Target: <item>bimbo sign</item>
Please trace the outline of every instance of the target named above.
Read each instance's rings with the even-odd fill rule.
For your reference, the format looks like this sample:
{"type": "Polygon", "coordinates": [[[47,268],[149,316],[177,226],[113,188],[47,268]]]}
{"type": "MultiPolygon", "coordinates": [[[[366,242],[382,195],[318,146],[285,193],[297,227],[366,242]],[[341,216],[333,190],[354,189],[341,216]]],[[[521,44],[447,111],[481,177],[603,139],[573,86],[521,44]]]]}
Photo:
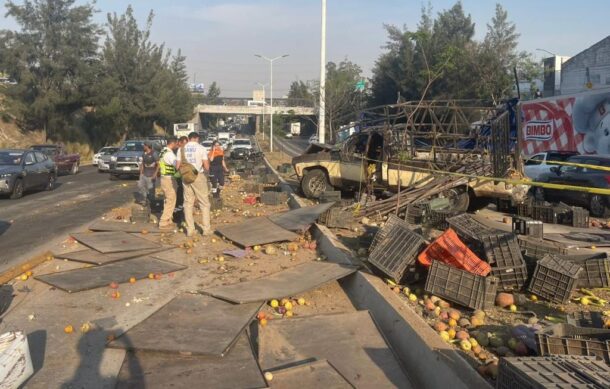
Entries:
{"type": "Polygon", "coordinates": [[[554,130],[554,120],[533,120],[528,122],[527,122],[524,128],[524,140],[532,140],[543,141],[552,139],[554,130]]]}

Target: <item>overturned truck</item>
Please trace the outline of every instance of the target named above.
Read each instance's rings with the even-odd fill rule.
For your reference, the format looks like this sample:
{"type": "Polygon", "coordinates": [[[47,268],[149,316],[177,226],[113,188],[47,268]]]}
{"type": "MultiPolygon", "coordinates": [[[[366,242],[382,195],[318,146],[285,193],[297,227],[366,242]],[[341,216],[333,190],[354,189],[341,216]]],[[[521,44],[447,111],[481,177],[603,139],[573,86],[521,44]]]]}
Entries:
{"type": "Polygon", "coordinates": [[[317,198],[325,191],[335,189],[365,193],[383,192],[404,197],[403,205],[418,198],[433,197],[446,197],[455,211],[466,211],[478,198],[492,198],[509,200],[514,204],[522,203],[529,189],[529,185],[508,183],[502,179],[519,180],[524,177],[517,138],[517,101],[513,100],[497,106],[487,106],[479,102],[465,101],[434,101],[410,102],[380,107],[362,112],[358,123],[359,131],[341,143],[333,146],[316,144],[309,147],[305,154],[295,157],[292,162],[304,194],[310,198],[317,198]]]}

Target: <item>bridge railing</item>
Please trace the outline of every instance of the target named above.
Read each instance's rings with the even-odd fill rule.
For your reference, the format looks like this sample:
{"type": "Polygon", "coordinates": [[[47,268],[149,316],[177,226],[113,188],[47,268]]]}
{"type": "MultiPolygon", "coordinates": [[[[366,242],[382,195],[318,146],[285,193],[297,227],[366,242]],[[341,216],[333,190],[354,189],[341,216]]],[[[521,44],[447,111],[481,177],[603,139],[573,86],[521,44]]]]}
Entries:
{"type": "MultiPolygon", "coordinates": [[[[250,98],[217,98],[211,99],[201,95],[193,95],[193,98],[196,104],[213,105],[242,106],[248,106],[248,102],[253,100],[250,98]]],[[[314,108],[316,105],[315,101],[308,99],[278,98],[273,98],[273,105],[276,107],[303,107],[314,108]]],[[[265,103],[270,106],[270,99],[266,99],[265,103]]]]}

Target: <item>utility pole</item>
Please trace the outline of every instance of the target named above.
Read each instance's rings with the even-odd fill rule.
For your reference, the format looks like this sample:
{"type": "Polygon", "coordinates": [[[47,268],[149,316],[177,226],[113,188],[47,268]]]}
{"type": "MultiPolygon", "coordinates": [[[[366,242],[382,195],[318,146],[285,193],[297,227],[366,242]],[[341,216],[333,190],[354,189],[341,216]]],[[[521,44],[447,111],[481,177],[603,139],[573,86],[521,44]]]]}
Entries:
{"type": "Polygon", "coordinates": [[[263,142],[265,139],[265,113],[266,99],[266,95],[265,90],[266,84],[258,83],[256,84],[263,88],[263,99],[262,104],[263,102],[262,111],[262,126],[263,142]]]}
{"type": "Polygon", "coordinates": [[[325,92],[326,70],[326,0],[322,0],[321,25],[321,41],[320,74],[320,88],[319,93],[320,97],[319,106],[319,111],[318,130],[319,134],[318,139],[320,143],[325,143],[325,92]]]}
{"type": "Polygon", "coordinates": [[[287,54],[273,58],[269,58],[265,56],[259,54],[255,54],[255,56],[266,60],[270,63],[270,151],[273,152],[273,62],[279,59],[284,58],[290,56],[287,54]]]}

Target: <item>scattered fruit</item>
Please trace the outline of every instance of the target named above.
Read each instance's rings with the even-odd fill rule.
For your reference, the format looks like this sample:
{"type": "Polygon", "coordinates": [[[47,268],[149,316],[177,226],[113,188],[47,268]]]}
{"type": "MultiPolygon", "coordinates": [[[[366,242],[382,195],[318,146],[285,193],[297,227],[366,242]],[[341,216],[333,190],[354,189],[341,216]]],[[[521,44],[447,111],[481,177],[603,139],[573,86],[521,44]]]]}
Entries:
{"type": "Polygon", "coordinates": [[[474,345],[472,344],[472,340],[475,340],[473,339],[471,340],[470,341],[471,345],[471,349],[475,355],[477,355],[481,353],[482,349],[479,345],[474,345]]]}
{"type": "Polygon", "coordinates": [[[284,308],[288,311],[292,310],[293,306],[291,302],[289,301],[284,304],[284,308]]]}
{"type": "Polygon", "coordinates": [[[291,311],[287,311],[285,314],[286,317],[291,317],[293,316],[293,312],[291,311]]]}
{"type": "Polygon", "coordinates": [[[86,333],[90,331],[92,326],[90,326],[92,325],[88,322],[82,324],[80,330],[82,333],[86,333]]]}
{"type": "Polygon", "coordinates": [[[467,340],[471,337],[470,336],[467,331],[458,331],[456,334],[456,338],[462,340],[467,340]]]}
{"type": "Polygon", "coordinates": [[[149,279],[154,279],[155,277],[154,273],[149,273],[148,276],[149,279]]]}
{"type": "MultiPolygon", "coordinates": [[[[254,247],[253,245],[253,249],[256,253],[257,252],[261,250],[261,246],[259,245],[255,245],[254,247]]],[[[213,241],[214,243],[214,240],[213,241]]]]}
{"type": "Polygon", "coordinates": [[[409,300],[413,302],[417,301],[417,296],[414,294],[410,294],[409,296],[409,300]]]}
{"type": "Polygon", "coordinates": [[[538,301],[538,297],[537,296],[532,294],[530,297],[530,300],[536,302],[534,301],[538,301]]]}
{"type": "Polygon", "coordinates": [[[162,279],[162,275],[161,273],[157,273],[154,275],[154,279],[157,280],[158,280],[162,279]]]}
{"type": "Polygon", "coordinates": [[[129,282],[132,284],[136,283],[136,278],[134,277],[130,277],[129,282]]]}
{"type": "Polygon", "coordinates": [[[29,270],[25,273],[28,277],[31,277],[33,274],[33,272],[29,270]]]}
{"type": "Polygon", "coordinates": [[[472,347],[470,342],[467,340],[461,340],[460,343],[460,348],[464,351],[470,351],[472,347]]]}
{"type": "Polygon", "coordinates": [[[264,318],[259,321],[260,325],[264,327],[265,326],[267,325],[267,320],[268,319],[264,318]]]}
{"type": "Polygon", "coordinates": [[[447,324],[441,321],[437,321],[434,325],[434,329],[438,332],[442,332],[447,330],[448,328],[447,324]]]}
{"type": "Polygon", "coordinates": [[[399,286],[396,286],[392,288],[393,292],[397,293],[398,295],[400,292],[401,291],[399,286]]]}
{"type": "Polygon", "coordinates": [[[277,308],[279,306],[279,302],[277,300],[273,299],[272,301],[271,299],[270,306],[273,308],[277,308]]]}
{"type": "Polygon", "coordinates": [[[471,318],[470,323],[472,327],[476,327],[481,326],[485,324],[484,320],[479,316],[474,316],[472,317],[471,318]]]}
{"type": "Polygon", "coordinates": [[[449,316],[450,318],[455,320],[455,321],[459,320],[461,316],[459,311],[454,309],[451,309],[449,312],[449,316]]]}
{"type": "Polygon", "coordinates": [[[305,305],[305,301],[306,302],[304,298],[300,297],[302,298],[298,298],[297,303],[300,305],[305,305]]]}
{"type": "Polygon", "coordinates": [[[113,289],[117,289],[119,286],[119,284],[115,282],[111,282],[109,286],[109,287],[113,289]]]}
{"type": "Polygon", "coordinates": [[[265,372],[264,376],[266,381],[272,381],[273,379],[273,374],[270,372],[265,372]]]}
{"type": "Polygon", "coordinates": [[[513,304],[512,303],[509,307],[510,312],[517,312],[517,306],[513,304]]]}
{"type": "Polygon", "coordinates": [[[446,331],[443,331],[439,332],[439,334],[442,339],[447,342],[451,340],[448,332],[446,331]]]}
{"type": "Polygon", "coordinates": [[[475,347],[479,346],[478,341],[474,338],[471,337],[469,340],[472,346],[475,347]]]}
{"type": "Polygon", "coordinates": [[[117,290],[116,290],[111,293],[111,297],[114,299],[119,299],[120,297],[120,292],[117,290]]]}
{"type": "Polygon", "coordinates": [[[514,296],[511,294],[502,292],[497,294],[495,302],[497,306],[499,306],[502,308],[506,308],[513,304],[514,304],[514,296]]]}
{"type": "Polygon", "coordinates": [[[20,277],[20,278],[22,281],[26,281],[28,278],[27,274],[22,274],[20,277]]]}
{"type": "Polygon", "coordinates": [[[265,247],[265,254],[269,255],[273,255],[277,254],[277,251],[275,247],[271,245],[269,245],[265,247]]]}
{"type": "Polygon", "coordinates": [[[64,327],[64,332],[68,334],[69,334],[73,333],[74,329],[72,325],[68,325],[64,327]]]}
{"type": "Polygon", "coordinates": [[[259,320],[266,318],[266,314],[263,312],[258,312],[256,318],[257,316],[258,321],[259,320]]]}
{"type": "Polygon", "coordinates": [[[446,332],[448,332],[450,339],[455,339],[456,335],[456,333],[455,329],[451,328],[446,332]]]}
{"type": "Polygon", "coordinates": [[[450,318],[448,321],[449,328],[450,327],[456,327],[457,325],[457,321],[454,319],[450,318]]]}

